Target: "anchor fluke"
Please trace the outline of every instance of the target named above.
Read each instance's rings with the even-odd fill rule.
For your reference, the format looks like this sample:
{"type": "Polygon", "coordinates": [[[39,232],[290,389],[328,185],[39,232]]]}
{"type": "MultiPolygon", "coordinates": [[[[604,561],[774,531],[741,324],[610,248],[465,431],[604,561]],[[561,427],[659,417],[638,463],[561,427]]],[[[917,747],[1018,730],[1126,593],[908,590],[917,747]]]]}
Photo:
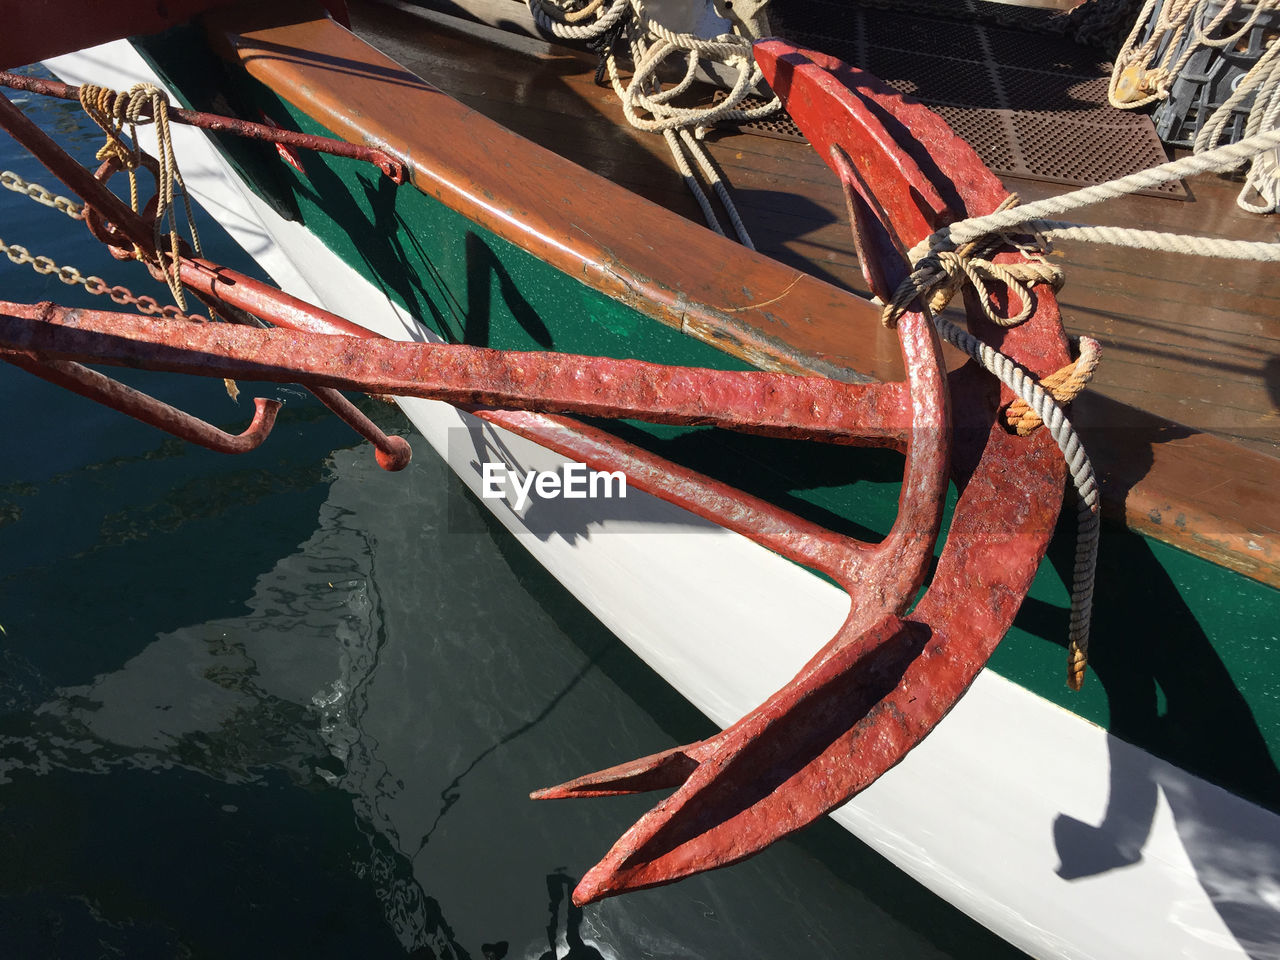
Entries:
{"type": "Polygon", "coordinates": [[[861,633],[852,618],[795,679],[738,722],[712,738],[604,770],[534,794],[535,798],[599,796],[678,786],[677,792],[659,803],[627,831],[602,860],[583,877],[573,896],[579,905],[632,890],[668,883],[689,875],[740,861],[827,813],[870,784],[907,751],[900,737],[886,732],[909,707],[906,701],[913,695],[900,683],[909,665],[925,645],[930,633],[925,626],[889,614],[861,633]]]}

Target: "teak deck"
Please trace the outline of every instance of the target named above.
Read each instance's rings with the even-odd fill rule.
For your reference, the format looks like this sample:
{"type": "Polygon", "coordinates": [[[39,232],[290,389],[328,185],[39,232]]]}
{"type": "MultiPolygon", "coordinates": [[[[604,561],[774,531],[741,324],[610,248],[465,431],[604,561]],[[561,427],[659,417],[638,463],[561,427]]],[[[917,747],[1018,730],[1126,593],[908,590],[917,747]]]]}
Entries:
{"type": "MultiPolygon", "coordinates": [[[[530,149],[462,110],[414,101],[434,116],[406,116],[396,129],[387,115],[385,80],[403,65],[471,110],[690,220],[702,222],[657,137],[630,130],[611,91],[594,85],[595,58],[536,41],[483,42],[432,17],[363,2],[350,7],[355,34],[393,60],[382,59],[353,38],[340,42],[300,24],[231,38],[252,74],[349,139],[382,140],[412,157],[418,187],[485,219],[494,219],[474,197],[485,177],[529,179],[503,186],[532,211],[533,222],[518,225],[501,215],[489,227],[583,273],[585,281],[629,300],[639,277],[654,278],[655,317],[778,369],[821,369],[792,359],[775,332],[784,330],[796,351],[884,378],[898,375],[897,343],[874,322],[875,310],[839,294],[839,288],[864,294],[838,183],[808,146],[747,135],[721,135],[711,145],[761,251],[773,261],[742,255],[749,275],[734,283],[695,270],[707,231],[653,226],[645,211],[615,192],[606,205],[584,195],[602,187],[537,153],[528,169],[513,154],[530,149]],[[802,278],[779,303],[761,312],[758,290],[783,288],[798,268],[823,282],[802,278]],[[337,88],[319,64],[336,60],[360,68],[337,88]],[[283,41],[318,60],[279,55],[283,41]],[[573,250],[542,246],[571,232],[573,250]],[[670,232],[690,247],[663,246],[670,232]],[[595,247],[597,227],[614,246],[595,247]]],[[[1143,254],[1076,244],[1062,247],[1069,282],[1060,299],[1073,332],[1093,334],[1104,343],[1104,364],[1093,388],[1075,404],[1075,417],[1098,464],[1109,512],[1138,529],[1269,583],[1280,584],[1280,509],[1273,491],[1280,469],[1276,407],[1280,362],[1274,357],[1280,280],[1273,267],[1143,254]]],[[[1243,214],[1234,208],[1235,184],[1202,177],[1190,184],[1192,200],[1129,197],[1084,211],[1091,221],[1274,240],[1274,219],[1243,214]]],[[[1062,188],[1021,180],[1006,184],[1028,200],[1062,188]]]]}

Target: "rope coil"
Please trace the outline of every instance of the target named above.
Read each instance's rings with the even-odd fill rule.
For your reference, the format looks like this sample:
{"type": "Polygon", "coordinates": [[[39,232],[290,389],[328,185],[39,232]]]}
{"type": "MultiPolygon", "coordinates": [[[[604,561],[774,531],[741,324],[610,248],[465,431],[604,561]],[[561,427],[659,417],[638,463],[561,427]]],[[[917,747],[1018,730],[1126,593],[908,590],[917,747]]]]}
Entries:
{"type": "Polygon", "coordinates": [[[750,250],[755,247],[721,176],[700,141],[707,130],[719,122],[759,120],[782,109],[776,96],[761,106],[744,109],[740,106],[763,77],[751,53],[750,41],[729,32],[710,39],[674,31],[649,16],[642,0],[615,0],[606,7],[605,0],[592,0],[583,7],[573,8],[570,0],[526,0],[539,28],[561,39],[598,42],[604,71],[629,123],[637,129],[662,134],[680,174],[697,203],[709,227],[721,236],[727,234],[707,194],[708,187],[718,200],[735,235],[750,250]],[[690,89],[703,62],[718,62],[734,71],[734,81],[725,101],[706,107],[679,107],[673,102],[690,89]],[[624,35],[632,63],[632,75],[624,81],[619,68],[616,48],[624,35]],[[658,76],[671,61],[683,60],[681,80],[664,88],[658,76]]]}
{"type": "MultiPolygon", "coordinates": [[[[1280,12],[1279,0],[1146,0],[1116,59],[1108,90],[1109,101],[1117,108],[1132,109],[1169,99],[1172,86],[1198,51],[1209,49],[1231,53],[1256,29],[1262,17],[1280,12]],[[1218,35],[1225,23],[1239,23],[1235,28],[1218,35]]],[[[1197,155],[1217,148],[1230,133],[1239,114],[1247,111],[1241,134],[1246,137],[1280,126],[1280,41],[1269,33],[1262,35],[1266,46],[1243,74],[1234,78],[1230,95],[1206,117],[1202,117],[1192,147],[1197,155]]],[[[1268,160],[1259,155],[1252,163],[1237,204],[1247,212],[1266,213],[1280,211],[1280,155],[1268,160]],[[1250,189],[1259,196],[1260,202],[1249,200],[1250,189]]]]}

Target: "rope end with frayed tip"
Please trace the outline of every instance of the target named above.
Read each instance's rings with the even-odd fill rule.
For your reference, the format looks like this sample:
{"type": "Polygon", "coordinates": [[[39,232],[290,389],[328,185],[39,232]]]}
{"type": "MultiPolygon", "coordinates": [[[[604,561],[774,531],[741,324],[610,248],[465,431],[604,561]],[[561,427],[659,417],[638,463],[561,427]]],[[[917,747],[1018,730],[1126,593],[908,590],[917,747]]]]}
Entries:
{"type": "Polygon", "coordinates": [[[1088,661],[1087,653],[1073,640],[1068,646],[1068,659],[1067,686],[1074,692],[1079,692],[1082,688],[1088,661]]]}

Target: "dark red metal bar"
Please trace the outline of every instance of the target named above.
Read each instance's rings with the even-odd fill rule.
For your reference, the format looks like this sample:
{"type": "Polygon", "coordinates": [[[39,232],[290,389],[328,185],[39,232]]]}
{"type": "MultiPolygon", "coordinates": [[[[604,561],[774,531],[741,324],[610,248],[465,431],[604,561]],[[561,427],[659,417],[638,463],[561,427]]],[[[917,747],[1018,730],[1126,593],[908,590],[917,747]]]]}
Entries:
{"type": "MultiPolygon", "coordinates": [[[[597,469],[623,469],[631,483],[831,576],[850,593],[850,614],[841,629],[788,684],[723,734],[541,791],[539,796],[580,796],[677,786],[676,794],[635,823],[573,893],[577,903],[674,879],[744,858],[835,807],[871,783],[925,736],[961,696],[1007,630],[1045,550],[1060,503],[1064,470],[1051,438],[1011,438],[994,417],[1000,391],[970,364],[950,376],[956,423],[965,429],[953,457],[941,355],[931,324],[919,311],[905,315],[897,326],[908,372],[908,383],[859,386],[761,372],[725,373],[556,354],[513,354],[461,346],[389,343],[358,326],[210,264],[183,258],[182,280],[198,292],[303,332],[162,323],[116,314],[0,303],[0,347],[38,353],[40,361],[86,359],[220,377],[299,381],[321,391],[339,388],[444,399],[597,469]],[[907,460],[898,518],[885,541],[875,546],[840,536],[557,413],[640,418],[661,423],[708,424],[775,436],[906,446],[907,460]],[[907,616],[930,563],[950,467],[960,497],[933,583],[907,616]]],[[[999,183],[938,117],[853,67],[767,40],[756,47],[758,63],[845,185],[859,243],[876,292],[889,291],[906,271],[905,250],[952,217],[991,211],[1006,195],[999,183]]],[[[1041,376],[1066,362],[1065,343],[1053,296],[1045,293],[1027,324],[1010,331],[986,323],[967,294],[971,327],[1041,376]]],[[[102,209],[130,239],[141,221],[111,196],[102,209]]],[[[44,162],[88,201],[107,188],[60,173],[65,156],[44,162]]],[[[36,154],[49,148],[32,136],[36,154]]]]}
{"type": "Polygon", "coordinates": [[[152,227],[139,215],[133,211],[90,172],[72,158],[5,96],[0,96],[0,127],[9,133],[56,177],[86,202],[92,205],[130,241],[145,250],[151,251],[154,244],[152,227]]]}
{"type": "Polygon", "coordinates": [[[225,303],[254,316],[269,320],[273,325],[304,332],[341,335],[372,339],[376,334],[362,326],[238,272],[201,259],[182,257],[179,261],[179,275],[184,285],[197,295],[225,303]]]}
{"type": "Polygon", "coordinates": [[[508,352],[451,344],[409,343],[224,324],[175,324],[132,315],[0,302],[0,346],[42,355],[212,377],[287,382],[389,395],[423,397],[476,407],[515,408],[590,416],[636,418],[658,423],[712,425],[769,436],[876,445],[899,445],[917,428],[922,437],[937,434],[937,415],[915,423],[904,408],[908,392],[902,384],[845,384],[823,378],[754,371],[718,371],[657,365],[641,361],[547,353],[508,352]]]}
{"type": "Polygon", "coordinates": [[[78,363],[52,358],[38,358],[12,351],[0,350],[0,359],[45,380],[109,407],[187,441],[220,453],[233,454],[245,453],[260,446],[270,432],[281,404],[277,401],[260,398],[254,399],[255,411],[251,424],[239,435],[229,434],[201,420],[78,363]]]}
{"type": "Polygon", "coordinates": [[[393,472],[404,469],[411,462],[412,452],[410,444],[402,437],[385,434],[349,400],[333,387],[309,386],[310,391],[336,415],[374,445],[376,462],[385,470],[393,472]]]}
{"type": "MultiPolygon", "coordinates": [[[[382,149],[327,137],[300,133],[283,128],[226,116],[185,109],[171,105],[167,117],[172,121],[219,133],[226,133],[251,139],[324,153],[374,164],[397,184],[405,183],[406,165],[382,149]]],[[[0,71],[0,85],[15,89],[72,101],[79,101],[80,87],[58,81],[0,71]]]]}
{"type": "MultiPolygon", "coordinates": [[[[367,337],[366,330],[247,277],[205,261],[182,257],[179,261],[180,278],[208,307],[226,303],[235,310],[271,316],[284,325],[304,329],[321,329],[367,337]]],[[[102,181],[81,166],[9,101],[0,95],[0,124],[85,201],[95,223],[105,218],[118,234],[145,250],[151,251],[155,234],[144,218],[127,206],[102,181]]],[[[408,464],[412,451],[404,438],[388,436],[335,390],[319,387],[316,394],[331,410],[375,445],[375,458],[387,470],[399,470],[408,464]]],[[[172,432],[158,408],[154,425],[172,432]]],[[[148,420],[148,414],[134,413],[139,419],[148,420]]],[[[126,253],[124,246],[112,248],[126,253]]],[[[101,239],[112,240],[104,232],[101,239]]]]}
{"type": "MultiPolygon", "coordinates": [[[[1046,548],[1061,501],[1064,470],[1053,441],[1042,434],[1026,440],[1010,436],[995,417],[999,391],[984,373],[968,364],[949,378],[959,439],[950,467],[960,497],[934,579],[909,616],[871,577],[838,578],[851,594],[851,615],[839,632],[785,687],[716,737],[591,774],[535,794],[540,797],[588,796],[676,787],[676,791],[633,825],[597,865],[585,874],[573,897],[579,904],[736,862],[831,810],[870,784],[929,733],[967,688],[1008,629],[1046,548]]],[[[774,40],[756,45],[756,58],[771,86],[789,100],[788,110],[843,179],[862,227],[876,280],[883,285],[906,273],[900,251],[920,240],[944,217],[990,211],[1005,192],[973,152],[939,118],[863,73],[774,40]],[[945,192],[958,197],[963,209],[939,211],[930,200],[945,192]],[[898,142],[877,117],[886,115],[901,125],[898,142]]],[[[1045,294],[1030,321],[1007,337],[1033,365],[1065,354],[1065,342],[1052,294],[1045,294]]],[[[985,336],[982,317],[970,306],[970,323],[985,336]]],[[[912,347],[903,341],[909,368],[912,347]]]]}

